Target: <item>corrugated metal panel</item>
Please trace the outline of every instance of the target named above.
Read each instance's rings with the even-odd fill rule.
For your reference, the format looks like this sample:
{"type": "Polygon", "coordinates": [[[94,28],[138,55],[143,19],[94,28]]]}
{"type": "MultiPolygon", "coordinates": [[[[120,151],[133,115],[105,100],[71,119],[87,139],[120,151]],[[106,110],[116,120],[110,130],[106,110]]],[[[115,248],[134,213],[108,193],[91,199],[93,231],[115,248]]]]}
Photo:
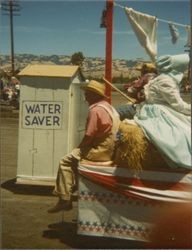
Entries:
{"type": "Polygon", "coordinates": [[[79,67],[78,66],[74,66],[52,65],[39,64],[35,64],[33,65],[29,65],[25,68],[19,73],[19,76],[39,76],[58,77],[65,77],[69,78],[73,76],[78,71],[79,67]]]}

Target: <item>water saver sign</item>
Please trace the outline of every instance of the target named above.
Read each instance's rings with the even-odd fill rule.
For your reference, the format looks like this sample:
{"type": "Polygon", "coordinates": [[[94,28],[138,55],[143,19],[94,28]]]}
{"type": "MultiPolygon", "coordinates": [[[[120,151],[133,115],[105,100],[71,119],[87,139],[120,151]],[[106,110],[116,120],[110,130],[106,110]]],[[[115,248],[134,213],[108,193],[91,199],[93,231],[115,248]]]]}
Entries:
{"type": "Polygon", "coordinates": [[[61,129],[62,125],[62,102],[58,102],[32,101],[23,101],[22,104],[22,126],[23,128],[44,129],[61,129]]]}

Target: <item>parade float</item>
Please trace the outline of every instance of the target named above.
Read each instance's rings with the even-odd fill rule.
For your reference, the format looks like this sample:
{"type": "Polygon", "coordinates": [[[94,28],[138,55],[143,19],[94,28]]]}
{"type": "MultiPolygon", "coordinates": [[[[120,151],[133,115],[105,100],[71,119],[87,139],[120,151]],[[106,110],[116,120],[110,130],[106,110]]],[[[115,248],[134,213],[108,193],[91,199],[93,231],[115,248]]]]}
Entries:
{"type": "MultiPolygon", "coordinates": [[[[192,178],[191,163],[186,167],[181,166],[186,159],[189,164],[191,157],[190,126],[188,123],[186,130],[181,137],[188,137],[187,146],[188,148],[180,160],[175,151],[174,159],[177,167],[173,167],[169,162],[164,159],[156,146],[151,141],[146,138],[146,134],[142,127],[137,125],[122,123],[120,129],[124,131],[124,139],[117,146],[114,161],[108,162],[93,162],[83,161],[79,163],[78,226],[78,234],[84,235],[119,238],[140,241],[151,241],[151,237],[157,220],[161,215],[161,211],[164,209],[170,210],[172,206],[178,207],[182,204],[190,204],[192,201],[192,178]],[[126,129],[122,127],[127,125],[126,129]]],[[[112,72],[111,68],[112,60],[112,30],[113,0],[108,0],[106,3],[105,21],[106,33],[106,64],[105,73],[106,95],[111,96],[111,91],[116,88],[111,84],[112,80],[112,72]]],[[[146,47],[142,36],[138,35],[138,39],[153,61],[155,57],[155,47],[146,47]]],[[[164,142],[164,151],[169,150],[171,147],[174,152],[174,145],[169,142],[167,136],[167,142],[164,142]],[[168,148],[166,148],[166,144],[170,144],[168,148]]],[[[182,140],[175,138],[176,147],[182,147],[182,140]]],[[[132,22],[132,26],[136,33],[138,28],[137,24],[132,22]]],[[[158,131],[157,123],[153,128],[158,131]]],[[[167,131],[167,135],[172,132],[172,129],[167,131]]],[[[131,10],[126,9],[126,12],[130,14],[131,10]]],[[[158,137],[162,137],[160,131],[158,137]]],[[[132,16],[128,16],[130,21],[132,16]]]]}

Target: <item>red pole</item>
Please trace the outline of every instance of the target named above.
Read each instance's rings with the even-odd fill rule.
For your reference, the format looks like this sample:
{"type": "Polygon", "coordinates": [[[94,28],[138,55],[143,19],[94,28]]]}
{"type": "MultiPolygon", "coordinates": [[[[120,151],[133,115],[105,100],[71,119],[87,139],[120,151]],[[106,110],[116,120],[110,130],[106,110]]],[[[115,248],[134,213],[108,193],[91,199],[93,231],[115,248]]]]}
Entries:
{"type": "MultiPolygon", "coordinates": [[[[113,23],[113,0],[106,0],[106,44],[105,67],[105,78],[110,82],[112,82],[112,41],[113,23]]],[[[111,102],[111,93],[112,87],[108,84],[106,84],[106,88],[105,93],[109,98],[108,100],[110,104],[111,102]]]]}

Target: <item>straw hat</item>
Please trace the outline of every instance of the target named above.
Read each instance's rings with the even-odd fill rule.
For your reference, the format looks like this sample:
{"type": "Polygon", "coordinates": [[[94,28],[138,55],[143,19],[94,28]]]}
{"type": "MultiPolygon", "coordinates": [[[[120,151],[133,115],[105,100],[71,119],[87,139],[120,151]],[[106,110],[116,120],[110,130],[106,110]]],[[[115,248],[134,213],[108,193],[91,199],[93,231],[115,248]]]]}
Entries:
{"type": "Polygon", "coordinates": [[[152,63],[145,63],[142,65],[140,65],[135,68],[135,70],[142,71],[146,73],[155,73],[156,71],[156,66],[152,63]]]}
{"type": "Polygon", "coordinates": [[[145,63],[142,68],[143,69],[144,69],[149,72],[152,72],[156,70],[156,66],[154,64],[150,63],[145,63]]]}
{"type": "Polygon", "coordinates": [[[86,92],[86,90],[91,91],[97,94],[106,98],[108,97],[105,94],[105,85],[98,82],[94,80],[92,80],[85,86],[81,86],[81,89],[85,90],[86,92]]]}

